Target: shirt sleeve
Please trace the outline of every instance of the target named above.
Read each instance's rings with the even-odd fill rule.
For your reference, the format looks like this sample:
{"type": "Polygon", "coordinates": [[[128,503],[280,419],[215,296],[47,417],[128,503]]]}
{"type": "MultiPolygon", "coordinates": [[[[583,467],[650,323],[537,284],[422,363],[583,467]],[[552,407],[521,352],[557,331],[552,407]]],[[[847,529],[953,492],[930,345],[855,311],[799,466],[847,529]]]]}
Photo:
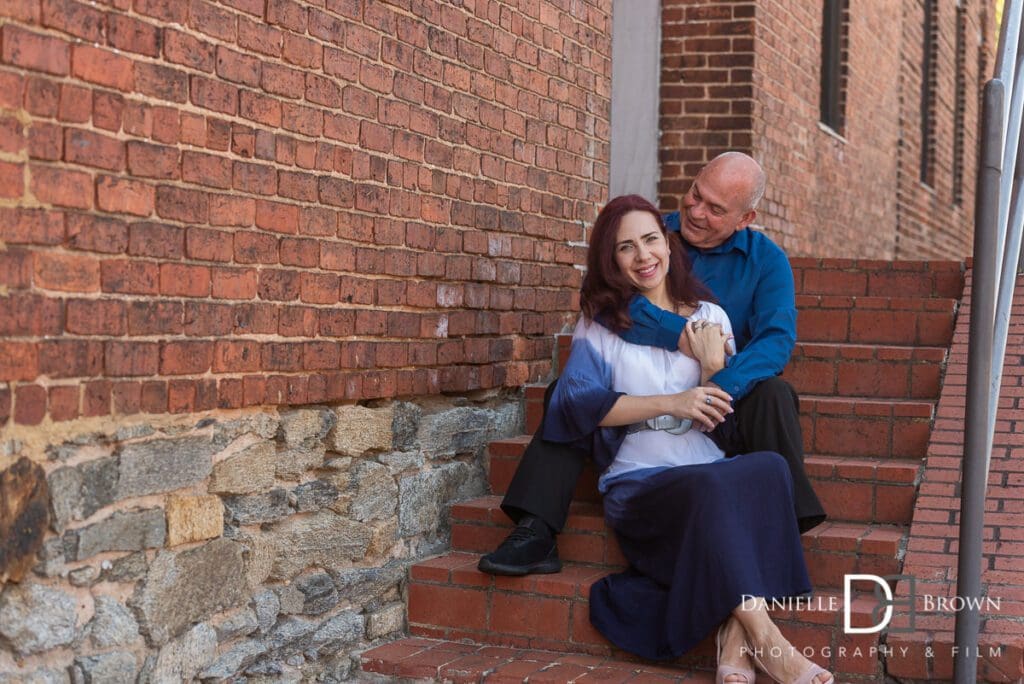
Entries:
{"type": "Polygon", "coordinates": [[[679,340],[688,319],[658,307],[640,295],[635,295],[630,302],[629,313],[633,325],[621,333],[620,337],[627,342],[639,345],[658,347],[671,351],[678,350],[679,340]]]}
{"type": "Polygon", "coordinates": [[[773,245],[774,249],[765,258],[759,279],[753,292],[752,313],[749,322],[751,338],[741,351],[728,359],[726,367],[713,376],[710,380],[732,395],[735,400],[747,395],[757,382],[780,374],[788,362],[796,341],[796,328],[797,312],[795,302],[795,287],[791,268],[784,252],[773,245]]]}
{"type": "Polygon", "coordinates": [[[593,335],[581,334],[582,322],[574,336],[567,364],[558,379],[542,423],[542,437],[549,441],[569,444],[588,451],[602,469],[611,463],[626,434],[625,427],[605,428],[599,425],[623,393],[612,390],[612,368],[602,355],[593,335]]]}

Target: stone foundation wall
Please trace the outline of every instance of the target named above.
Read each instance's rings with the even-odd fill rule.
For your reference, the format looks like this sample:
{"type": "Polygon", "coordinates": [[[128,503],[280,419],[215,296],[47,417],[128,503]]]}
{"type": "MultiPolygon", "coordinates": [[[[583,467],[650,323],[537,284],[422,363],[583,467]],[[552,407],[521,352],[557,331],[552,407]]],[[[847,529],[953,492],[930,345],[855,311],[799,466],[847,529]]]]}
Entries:
{"type": "MultiPolygon", "coordinates": [[[[489,440],[522,432],[520,397],[502,392],[482,396],[230,412],[159,422],[129,422],[74,434],[48,445],[11,439],[1,446],[0,471],[13,472],[12,463],[26,457],[43,468],[48,512],[39,552],[21,581],[8,581],[0,594],[0,682],[172,682],[243,677],[248,681],[339,681],[351,677],[354,653],[404,632],[404,591],[407,565],[448,548],[448,503],[482,494],[487,486],[483,452],[489,440]]],[[[10,565],[18,553],[7,544],[0,563],[10,565]]],[[[2,501],[17,504],[16,492],[6,491],[2,501]]],[[[22,537],[22,550],[34,540],[22,537]]]]}

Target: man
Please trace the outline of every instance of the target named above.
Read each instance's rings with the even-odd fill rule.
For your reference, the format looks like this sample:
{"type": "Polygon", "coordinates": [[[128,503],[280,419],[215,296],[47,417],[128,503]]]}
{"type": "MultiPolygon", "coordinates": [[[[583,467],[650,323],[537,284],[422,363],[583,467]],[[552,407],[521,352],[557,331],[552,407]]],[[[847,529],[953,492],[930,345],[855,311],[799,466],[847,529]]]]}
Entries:
{"type": "MultiPolygon", "coordinates": [[[[775,451],[787,459],[794,482],[795,508],[801,532],[823,522],[825,514],[805,474],[797,395],[787,383],[778,378],[790,357],[796,338],[796,310],[793,277],[786,254],[763,234],[746,228],[756,218],[756,205],[764,194],[765,176],[759,164],[746,154],[728,151],[709,162],[697,176],[683,200],[684,212],[667,217],[670,230],[676,221],[697,276],[711,289],[731,319],[738,353],[710,381],[733,396],[734,413],[716,416],[717,427],[709,435],[728,456],[755,451],[775,451]]],[[[497,550],[480,558],[479,570],[493,574],[512,575],[558,572],[561,568],[555,537],[565,523],[574,488],[587,454],[569,445],[544,440],[542,427],[529,444],[504,498],[501,508],[517,525],[497,550]]],[[[621,335],[629,342],[688,352],[685,329],[686,319],[653,306],[644,297],[635,297],[629,309],[634,326],[621,335]]]]}

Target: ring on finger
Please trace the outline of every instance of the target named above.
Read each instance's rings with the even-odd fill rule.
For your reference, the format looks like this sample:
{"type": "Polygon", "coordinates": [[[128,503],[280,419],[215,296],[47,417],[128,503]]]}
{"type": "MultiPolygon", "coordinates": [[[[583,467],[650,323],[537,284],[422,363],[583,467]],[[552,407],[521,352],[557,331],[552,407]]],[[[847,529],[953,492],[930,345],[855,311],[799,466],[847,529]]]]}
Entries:
{"type": "Polygon", "coordinates": [[[713,401],[711,396],[706,396],[705,399],[705,403],[708,405],[712,405],[713,401]]]}

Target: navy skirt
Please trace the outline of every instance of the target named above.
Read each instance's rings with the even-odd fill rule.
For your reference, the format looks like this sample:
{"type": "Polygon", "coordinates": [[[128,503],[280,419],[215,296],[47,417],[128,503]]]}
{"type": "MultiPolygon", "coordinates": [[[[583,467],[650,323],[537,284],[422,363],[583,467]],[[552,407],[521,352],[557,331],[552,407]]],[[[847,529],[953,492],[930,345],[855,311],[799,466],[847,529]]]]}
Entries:
{"type": "Polygon", "coordinates": [[[612,643],[624,650],[652,660],[675,659],[693,648],[722,623],[747,595],[771,600],[806,594],[811,589],[793,505],[793,484],[786,461],[774,452],[755,452],[707,464],[660,469],[644,477],[642,471],[613,482],[604,498],[605,520],[616,534],[630,569],[598,580],[590,589],[590,622],[612,643]]]}

